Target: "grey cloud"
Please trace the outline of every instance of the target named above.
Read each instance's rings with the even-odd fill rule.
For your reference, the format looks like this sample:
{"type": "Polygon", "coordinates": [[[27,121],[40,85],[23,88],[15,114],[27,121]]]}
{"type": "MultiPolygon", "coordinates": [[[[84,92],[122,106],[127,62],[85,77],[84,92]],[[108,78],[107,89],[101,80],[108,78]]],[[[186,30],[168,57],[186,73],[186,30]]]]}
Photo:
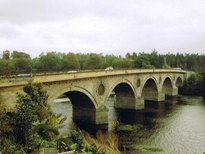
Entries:
{"type": "Polygon", "coordinates": [[[42,18],[45,14],[45,9],[44,11],[45,5],[45,4],[43,0],[42,1],[40,0],[32,1],[34,0],[20,0],[16,1],[10,0],[1,0],[0,3],[0,21],[7,22],[11,22],[18,23],[28,21],[42,21],[42,18]]]}
{"type": "Polygon", "coordinates": [[[205,2],[202,0],[154,0],[148,0],[144,1],[138,0],[71,0],[20,0],[16,1],[12,0],[0,0],[0,51],[5,49],[26,51],[34,55],[38,55],[41,51],[79,51],[81,52],[96,51],[107,53],[111,51],[124,55],[127,51],[151,51],[154,47],[161,52],[174,51],[197,51],[203,54],[205,47],[203,40],[205,33],[205,10],[205,2]]]}
{"type": "Polygon", "coordinates": [[[20,29],[18,25],[12,25],[7,23],[4,23],[0,24],[0,37],[3,38],[7,39],[11,39],[15,37],[20,35],[20,29]]]}

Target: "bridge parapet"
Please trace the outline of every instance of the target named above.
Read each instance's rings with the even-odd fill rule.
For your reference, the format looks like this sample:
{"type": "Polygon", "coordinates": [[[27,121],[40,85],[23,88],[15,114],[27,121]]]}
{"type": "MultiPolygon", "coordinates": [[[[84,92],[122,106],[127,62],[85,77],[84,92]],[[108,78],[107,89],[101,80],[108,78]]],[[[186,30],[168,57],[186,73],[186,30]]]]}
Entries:
{"type": "Polygon", "coordinates": [[[131,75],[141,74],[146,74],[165,73],[185,73],[187,72],[183,70],[173,69],[132,69],[128,70],[121,70],[103,71],[93,71],[85,72],[67,73],[62,73],[56,74],[58,73],[52,74],[39,74],[28,76],[23,77],[19,76],[8,77],[4,77],[0,79],[0,87],[5,86],[9,86],[16,85],[25,84],[27,83],[26,81],[31,79],[31,77],[34,81],[35,82],[41,82],[43,83],[60,81],[69,80],[79,79],[90,78],[102,77],[113,76],[131,75]]]}

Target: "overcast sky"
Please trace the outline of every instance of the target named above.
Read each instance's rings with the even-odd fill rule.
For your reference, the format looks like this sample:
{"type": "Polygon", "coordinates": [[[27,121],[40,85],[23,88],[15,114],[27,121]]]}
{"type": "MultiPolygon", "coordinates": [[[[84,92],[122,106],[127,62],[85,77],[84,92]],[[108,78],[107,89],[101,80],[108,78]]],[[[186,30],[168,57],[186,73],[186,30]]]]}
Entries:
{"type": "Polygon", "coordinates": [[[124,55],[128,52],[151,52],[154,48],[160,53],[201,53],[205,53],[205,0],[0,0],[0,52],[7,50],[14,50],[26,52],[33,56],[37,56],[42,52],[52,51],[61,52],[76,52],[86,53],[90,52],[120,55],[124,55]]]}

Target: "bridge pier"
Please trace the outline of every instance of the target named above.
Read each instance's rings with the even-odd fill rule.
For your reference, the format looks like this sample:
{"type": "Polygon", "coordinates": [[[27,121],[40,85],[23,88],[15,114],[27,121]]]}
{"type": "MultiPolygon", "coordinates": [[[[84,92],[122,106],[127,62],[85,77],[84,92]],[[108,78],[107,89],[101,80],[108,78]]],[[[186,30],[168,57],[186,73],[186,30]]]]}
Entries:
{"type": "Polygon", "coordinates": [[[134,109],[138,110],[146,108],[145,107],[144,100],[140,97],[141,98],[136,98],[135,103],[135,108],[134,109]]]}
{"type": "Polygon", "coordinates": [[[144,109],[144,100],[141,98],[140,97],[138,98],[122,97],[119,97],[114,103],[114,107],[120,109],[130,109],[137,110],[144,109]]]}
{"type": "Polygon", "coordinates": [[[178,87],[174,86],[171,92],[172,93],[169,93],[165,94],[165,99],[170,99],[168,100],[172,99],[170,100],[175,99],[176,99],[178,95],[178,87]]]}
{"type": "Polygon", "coordinates": [[[97,109],[93,108],[89,108],[73,106],[73,121],[76,122],[80,122],[92,124],[108,124],[108,109],[106,107],[102,107],[97,109]]]}
{"type": "Polygon", "coordinates": [[[161,92],[162,93],[158,93],[158,95],[156,101],[164,101],[165,99],[165,94],[161,92]]]}
{"type": "Polygon", "coordinates": [[[171,95],[174,96],[178,95],[178,87],[177,86],[173,86],[173,90],[171,95]]]}
{"type": "Polygon", "coordinates": [[[158,94],[154,93],[155,94],[148,92],[150,93],[144,93],[144,97],[143,95],[144,100],[151,101],[159,101],[157,102],[161,101],[164,101],[165,99],[165,93],[161,92],[157,93],[158,94]]]}

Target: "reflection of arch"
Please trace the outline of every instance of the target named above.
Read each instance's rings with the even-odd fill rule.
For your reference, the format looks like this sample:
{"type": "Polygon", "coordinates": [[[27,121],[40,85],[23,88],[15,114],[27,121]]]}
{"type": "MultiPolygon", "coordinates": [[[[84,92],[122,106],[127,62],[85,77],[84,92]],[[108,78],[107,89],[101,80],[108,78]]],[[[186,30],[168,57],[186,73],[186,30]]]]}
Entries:
{"type": "Polygon", "coordinates": [[[144,84],[143,88],[142,89],[142,94],[141,94],[145,101],[146,100],[156,100],[157,97],[158,99],[158,88],[156,82],[153,78],[149,78],[144,84]]]}
{"type": "Polygon", "coordinates": [[[112,87],[106,100],[108,100],[109,95],[114,91],[115,93],[115,107],[124,108],[132,108],[135,104],[135,92],[133,87],[131,83],[130,82],[125,80],[125,81],[116,82],[112,87]]]}
{"type": "Polygon", "coordinates": [[[183,85],[183,81],[181,77],[179,77],[181,76],[177,77],[175,85],[178,87],[183,85]]]}
{"type": "Polygon", "coordinates": [[[170,77],[169,77],[165,78],[165,79],[162,86],[162,92],[166,95],[172,95],[173,89],[173,85],[171,80],[170,77]]]}
{"type": "Polygon", "coordinates": [[[52,100],[53,100],[64,94],[70,99],[72,104],[75,106],[77,105],[78,106],[86,107],[85,105],[90,108],[91,107],[96,108],[97,106],[97,104],[95,100],[89,92],[83,88],[79,87],[72,87],[72,89],[68,88],[63,89],[59,91],[53,95],[51,100],[50,102],[54,102],[52,100]]]}

